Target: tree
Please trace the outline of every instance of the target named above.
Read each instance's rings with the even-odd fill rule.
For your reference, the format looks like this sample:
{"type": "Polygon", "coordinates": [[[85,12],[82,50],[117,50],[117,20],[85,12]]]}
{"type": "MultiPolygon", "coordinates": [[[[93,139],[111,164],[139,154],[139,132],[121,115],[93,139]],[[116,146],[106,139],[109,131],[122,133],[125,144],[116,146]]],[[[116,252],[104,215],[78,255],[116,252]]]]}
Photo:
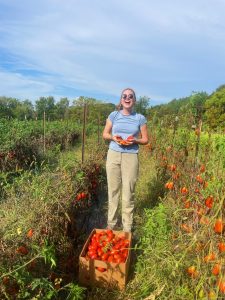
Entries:
{"type": "Polygon", "coordinates": [[[206,100],[205,107],[206,111],[205,115],[207,122],[212,129],[223,128],[225,128],[225,87],[224,85],[220,87],[206,100]]]}
{"type": "Polygon", "coordinates": [[[205,110],[205,104],[207,97],[208,99],[208,94],[205,92],[193,92],[190,98],[190,101],[189,106],[192,112],[195,122],[195,124],[199,124],[200,121],[202,121],[203,114],[205,110]]]}
{"type": "Polygon", "coordinates": [[[136,101],[135,106],[135,111],[144,115],[148,114],[147,113],[147,110],[149,106],[150,98],[146,96],[142,96],[144,97],[141,97],[136,101]]]}
{"type": "Polygon", "coordinates": [[[68,111],[69,106],[69,102],[68,98],[64,97],[66,98],[61,98],[59,102],[56,103],[55,111],[57,119],[63,119],[65,118],[68,111]]]}
{"type": "Polygon", "coordinates": [[[15,116],[15,110],[18,105],[19,105],[19,101],[18,100],[14,98],[10,98],[6,97],[2,96],[4,97],[0,97],[0,117],[9,118],[14,118],[15,116]]]}
{"type": "Polygon", "coordinates": [[[43,114],[44,112],[46,113],[46,117],[51,120],[51,119],[55,119],[55,101],[53,97],[51,96],[47,97],[40,97],[35,103],[35,107],[37,116],[42,119],[43,118],[43,114]]]}
{"type": "Polygon", "coordinates": [[[100,124],[104,125],[105,121],[109,114],[109,113],[115,109],[115,105],[111,103],[105,103],[99,100],[93,98],[85,97],[82,96],[73,101],[73,107],[70,108],[70,117],[75,118],[81,123],[83,120],[83,108],[86,103],[87,107],[87,116],[88,124],[92,123],[97,125],[100,120],[100,124]]]}
{"type": "Polygon", "coordinates": [[[23,101],[18,103],[17,107],[15,109],[15,117],[19,120],[23,120],[32,119],[34,112],[34,107],[30,100],[25,100],[23,101]]]}

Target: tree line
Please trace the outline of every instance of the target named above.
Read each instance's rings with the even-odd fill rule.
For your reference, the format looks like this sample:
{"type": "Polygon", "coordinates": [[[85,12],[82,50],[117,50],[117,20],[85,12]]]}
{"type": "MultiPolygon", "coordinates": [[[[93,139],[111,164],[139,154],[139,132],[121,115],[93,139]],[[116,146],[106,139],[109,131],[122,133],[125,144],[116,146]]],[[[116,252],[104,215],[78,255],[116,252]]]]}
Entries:
{"type": "Polygon", "coordinates": [[[182,98],[176,99],[171,100],[169,103],[155,106],[148,109],[148,115],[153,121],[153,123],[165,123],[163,124],[174,126],[177,121],[188,126],[199,127],[199,124],[203,124],[203,128],[217,131],[221,129],[224,133],[225,125],[225,85],[221,85],[211,94],[207,94],[206,92],[193,92],[190,96],[182,98]]]}
{"type": "MultiPolygon", "coordinates": [[[[191,126],[197,127],[201,121],[206,129],[219,130],[225,130],[225,85],[221,85],[210,95],[205,92],[194,92],[189,96],[177,99],[173,99],[166,104],[151,106],[151,102],[150,98],[146,96],[142,96],[138,98],[134,109],[145,116],[154,123],[169,125],[173,126],[177,122],[191,126]]],[[[72,119],[82,123],[83,117],[83,108],[86,103],[87,107],[87,114],[88,122],[99,122],[103,125],[110,112],[116,109],[116,105],[112,103],[107,103],[93,98],[81,96],[72,101],[72,106],[68,98],[61,98],[57,103],[53,96],[45,97],[41,97],[33,103],[29,100],[21,101],[15,98],[1,97],[0,98],[0,118],[24,120],[39,119],[43,119],[44,112],[47,120],[55,120],[72,119]]]]}
{"type": "MultiPolygon", "coordinates": [[[[112,103],[107,103],[93,98],[81,96],[74,100],[73,100],[71,105],[68,98],[61,98],[57,103],[53,96],[45,97],[41,97],[33,103],[29,100],[21,101],[15,98],[6,97],[2,96],[0,99],[0,118],[10,119],[27,120],[38,120],[43,119],[43,115],[45,114],[47,120],[59,120],[72,119],[78,122],[82,122],[83,118],[83,110],[85,103],[87,107],[87,114],[88,122],[98,122],[103,123],[106,119],[110,112],[116,109],[116,105],[112,103]]],[[[136,104],[137,111],[144,113],[146,113],[147,109],[149,105],[149,97],[140,97],[136,104]]]]}

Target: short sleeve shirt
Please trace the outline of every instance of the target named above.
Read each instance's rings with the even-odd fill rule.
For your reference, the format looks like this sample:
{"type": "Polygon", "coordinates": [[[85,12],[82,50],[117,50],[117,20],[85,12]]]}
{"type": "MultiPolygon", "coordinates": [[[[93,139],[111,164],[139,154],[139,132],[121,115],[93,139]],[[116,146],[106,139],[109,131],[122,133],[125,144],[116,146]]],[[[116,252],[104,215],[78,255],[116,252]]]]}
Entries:
{"type": "MultiPolygon", "coordinates": [[[[141,114],[134,112],[129,115],[123,115],[121,111],[114,111],[109,115],[108,119],[112,122],[112,135],[118,135],[125,139],[129,136],[131,135],[135,137],[137,139],[140,132],[141,125],[142,126],[147,123],[147,121],[145,117],[141,114]]],[[[109,148],[115,151],[127,153],[138,153],[139,148],[139,144],[133,144],[128,146],[120,145],[113,141],[111,141],[109,145],[109,148]]]]}

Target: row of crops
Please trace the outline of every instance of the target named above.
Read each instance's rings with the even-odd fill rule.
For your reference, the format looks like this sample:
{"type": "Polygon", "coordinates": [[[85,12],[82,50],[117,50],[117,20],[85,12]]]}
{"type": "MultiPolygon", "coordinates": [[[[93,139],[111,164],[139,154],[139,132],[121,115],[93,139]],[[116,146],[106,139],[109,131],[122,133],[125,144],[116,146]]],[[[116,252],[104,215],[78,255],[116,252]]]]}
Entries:
{"type": "Polygon", "coordinates": [[[157,296],[157,299],[190,299],[225,299],[225,208],[224,204],[225,196],[225,135],[192,132],[182,129],[172,132],[166,128],[151,129],[151,142],[147,149],[149,155],[155,157],[158,182],[165,191],[161,195],[160,204],[150,209],[146,209],[143,226],[140,230],[141,239],[139,247],[143,252],[138,261],[136,278],[132,284],[130,293],[134,299],[152,299],[157,296]]]}
{"type": "Polygon", "coordinates": [[[0,171],[10,171],[22,168],[28,168],[33,161],[40,162],[44,157],[45,151],[53,147],[57,147],[62,150],[74,145],[80,135],[81,130],[81,126],[78,125],[71,122],[63,122],[57,121],[44,123],[40,121],[21,121],[13,120],[9,121],[4,119],[0,121],[0,171]]]}
{"type": "MultiPolygon", "coordinates": [[[[2,186],[4,196],[0,202],[0,285],[0,299],[82,299],[78,297],[83,293],[83,289],[76,284],[76,278],[78,269],[77,260],[83,242],[84,236],[88,230],[90,214],[98,204],[98,194],[105,177],[101,164],[105,151],[104,145],[100,146],[97,142],[97,128],[86,128],[87,141],[89,134],[93,136],[93,143],[89,142],[85,145],[90,150],[83,164],[77,157],[80,153],[82,127],[72,124],[57,122],[46,123],[45,132],[46,153],[43,152],[43,123],[30,122],[14,123],[13,131],[17,133],[17,143],[11,143],[7,150],[6,143],[2,152],[7,151],[19,143],[32,140],[40,141],[40,151],[44,154],[44,160],[54,147],[60,145],[71,134],[76,134],[74,141],[59,149],[56,158],[57,163],[53,166],[49,163],[42,164],[37,172],[33,172],[32,168],[23,168],[13,180],[2,186]]],[[[13,136],[9,132],[4,136],[13,136]]],[[[5,171],[2,176],[10,173],[5,171]]],[[[4,129],[8,128],[6,123],[4,129]]]]}

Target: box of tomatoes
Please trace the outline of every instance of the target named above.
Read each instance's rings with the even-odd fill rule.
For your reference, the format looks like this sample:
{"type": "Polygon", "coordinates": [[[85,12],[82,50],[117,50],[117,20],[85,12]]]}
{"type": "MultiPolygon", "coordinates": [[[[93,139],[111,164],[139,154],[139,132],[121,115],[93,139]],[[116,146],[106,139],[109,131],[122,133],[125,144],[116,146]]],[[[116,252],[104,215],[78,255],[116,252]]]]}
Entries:
{"type": "Polygon", "coordinates": [[[109,288],[125,289],[128,278],[128,272],[129,268],[131,251],[130,252],[131,244],[131,233],[120,231],[98,229],[94,229],[89,236],[82,249],[79,259],[79,281],[82,286],[95,286],[109,288]]]}

